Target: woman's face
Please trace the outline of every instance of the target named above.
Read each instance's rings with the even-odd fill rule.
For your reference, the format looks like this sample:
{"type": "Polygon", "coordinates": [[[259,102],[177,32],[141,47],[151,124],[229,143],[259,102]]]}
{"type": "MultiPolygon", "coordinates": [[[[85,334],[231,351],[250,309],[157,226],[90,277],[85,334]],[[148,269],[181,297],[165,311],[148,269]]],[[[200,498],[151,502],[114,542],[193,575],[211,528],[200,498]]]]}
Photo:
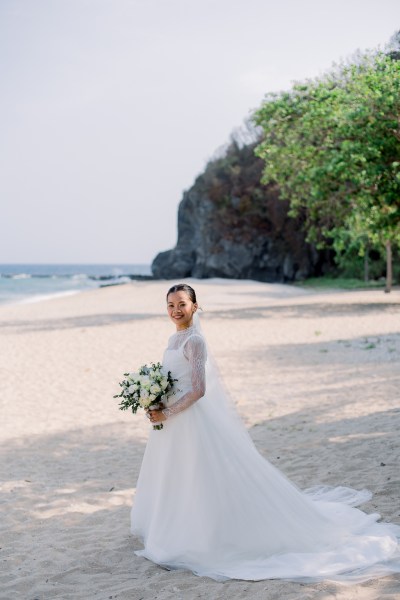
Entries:
{"type": "Polygon", "coordinates": [[[192,302],[185,291],[177,291],[169,294],[167,300],[167,308],[170,319],[175,323],[177,330],[187,329],[192,323],[194,313],[197,309],[197,304],[192,302]]]}

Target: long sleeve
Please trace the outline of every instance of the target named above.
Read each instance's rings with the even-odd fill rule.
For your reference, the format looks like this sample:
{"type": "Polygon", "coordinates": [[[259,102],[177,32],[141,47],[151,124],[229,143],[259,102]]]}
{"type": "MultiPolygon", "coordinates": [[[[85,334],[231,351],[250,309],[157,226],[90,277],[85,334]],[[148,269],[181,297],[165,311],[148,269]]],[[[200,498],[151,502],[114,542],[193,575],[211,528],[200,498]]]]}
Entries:
{"type": "Polygon", "coordinates": [[[204,396],[206,388],[205,371],[205,365],[207,356],[205,343],[203,338],[199,335],[191,335],[188,339],[184,346],[183,351],[185,358],[189,361],[191,372],[191,389],[186,393],[170,407],[163,409],[162,412],[167,418],[184,410],[190,406],[199,399],[204,396]]]}

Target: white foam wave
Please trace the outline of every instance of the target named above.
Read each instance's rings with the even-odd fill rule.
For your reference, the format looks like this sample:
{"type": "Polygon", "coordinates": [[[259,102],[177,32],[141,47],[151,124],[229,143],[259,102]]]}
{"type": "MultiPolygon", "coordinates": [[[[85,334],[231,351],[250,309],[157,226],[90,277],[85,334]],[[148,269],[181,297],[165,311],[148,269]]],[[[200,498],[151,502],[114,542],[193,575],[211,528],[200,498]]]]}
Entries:
{"type": "Polygon", "coordinates": [[[79,273],[81,274],[75,274],[70,278],[73,280],[86,280],[88,279],[88,275],[83,273],[79,273]]]}
{"type": "Polygon", "coordinates": [[[27,304],[39,302],[46,300],[54,299],[59,297],[63,297],[70,296],[80,293],[85,290],[68,290],[70,291],[58,292],[49,294],[37,295],[26,297],[14,303],[17,304],[27,304]]]}
{"type": "Polygon", "coordinates": [[[11,275],[11,278],[14,279],[29,279],[31,278],[31,274],[23,273],[18,273],[20,274],[11,275]]]}

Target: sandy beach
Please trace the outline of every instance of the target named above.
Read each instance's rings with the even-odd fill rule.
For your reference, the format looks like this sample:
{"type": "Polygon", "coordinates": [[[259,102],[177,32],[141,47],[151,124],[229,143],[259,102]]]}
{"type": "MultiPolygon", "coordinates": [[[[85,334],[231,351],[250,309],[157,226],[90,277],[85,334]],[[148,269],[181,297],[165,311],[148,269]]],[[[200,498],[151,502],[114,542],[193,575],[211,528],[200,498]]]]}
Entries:
{"type": "MultiPolygon", "coordinates": [[[[146,362],[161,360],[166,341],[174,329],[165,314],[165,294],[170,282],[148,281],[125,284],[39,302],[0,307],[1,447],[1,551],[0,598],[6,600],[115,600],[265,599],[270,600],[394,600],[400,598],[400,575],[345,587],[335,583],[303,584],[274,580],[255,582],[232,581],[221,583],[184,572],[168,572],[133,553],[141,544],[129,534],[129,515],[149,426],[142,413],[135,416],[119,411],[114,397],[122,374],[146,362]]],[[[400,290],[385,295],[382,291],[311,291],[292,286],[264,284],[250,281],[190,280],[196,289],[202,309],[202,325],[227,386],[259,451],[302,488],[320,483],[370,489],[375,495],[362,509],[382,514],[382,520],[400,523],[400,402],[400,290]]]]}

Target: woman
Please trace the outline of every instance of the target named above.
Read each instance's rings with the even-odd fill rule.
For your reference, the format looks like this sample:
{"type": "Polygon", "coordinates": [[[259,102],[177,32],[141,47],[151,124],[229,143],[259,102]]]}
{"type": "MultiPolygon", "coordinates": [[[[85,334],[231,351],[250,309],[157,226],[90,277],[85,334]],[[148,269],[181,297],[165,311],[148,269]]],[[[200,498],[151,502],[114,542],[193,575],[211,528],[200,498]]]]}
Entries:
{"type": "Polygon", "coordinates": [[[351,583],[400,571],[400,526],[377,522],[379,514],[368,515],[353,507],[371,498],[366,490],[359,492],[346,488],[313,488],[303,493],[258,453],[228,398],[207,352],[206,343],[194,315],[198,308],[195,291],[187,284],[178,284],[169,290],[167,296],[168,315],[177,328],[165,352],[163,364],[178,381],[176,394],[169,398],[165,409],[149,411],[148,415],[152,423],[164,423],[162,431],[151,431],[140,472],[132,515],[132,532],[143,539],[145,549],[135,552],[169,569],[188,569],[199,575],[219,580],[232,579],[257,580],[275,578],[308,581],[327,579],[351,583]]]}

